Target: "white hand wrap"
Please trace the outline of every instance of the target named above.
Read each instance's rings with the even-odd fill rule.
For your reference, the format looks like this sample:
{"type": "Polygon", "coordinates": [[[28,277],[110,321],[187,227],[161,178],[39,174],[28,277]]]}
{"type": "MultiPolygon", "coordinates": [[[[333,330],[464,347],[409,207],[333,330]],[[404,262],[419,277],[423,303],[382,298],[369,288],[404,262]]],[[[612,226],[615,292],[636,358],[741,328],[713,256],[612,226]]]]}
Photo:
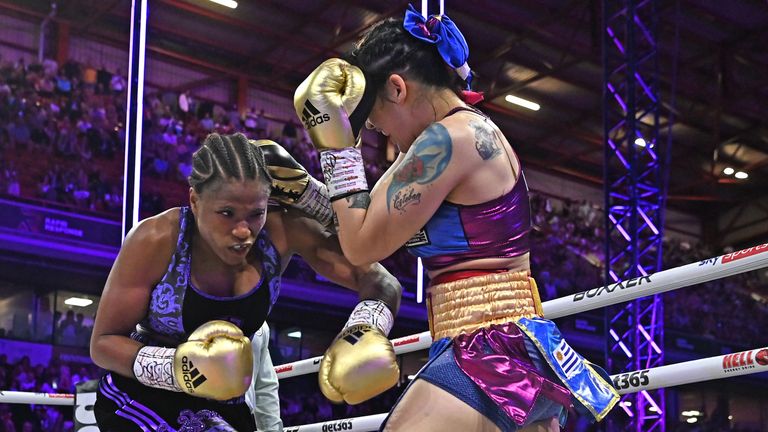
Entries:
{"type": "Polygon", "coordinates": [[[321,166],[331,202],[358,192],[369,190],[365,174],[365,169],[361,152],[359,148],[355,147],[348,147],[343,149],[333,150],[324,150],[320,152],[321,166]]]}
{"type": "Polygon", "coordinates": [[[324,226],[331,226],[334,214],[331,205],[328,189],[325,185],[314,178],[310,177],[306,189],[293,206],[301,210],[311,216],[324,226]]]}
{"type": "Polygon", "coordinates": [[[174,376],[174,358],[176,350],[173,348],[167,348],[152,346],[144,346],[139,351],[133,365],[133,372],[138,381],[147,386],[172,391],[180,392],[183,390],[178,385],[174,376]]]}
{"type": "Polygon", "coordinates": [[[354,325],[363,324],[371,325],[377,328],[387,337],[393,326],[394,320],[394,316],[385,303],[379,300],[363,300],[354,309],[344,327],[345,329],[354,325]]]}

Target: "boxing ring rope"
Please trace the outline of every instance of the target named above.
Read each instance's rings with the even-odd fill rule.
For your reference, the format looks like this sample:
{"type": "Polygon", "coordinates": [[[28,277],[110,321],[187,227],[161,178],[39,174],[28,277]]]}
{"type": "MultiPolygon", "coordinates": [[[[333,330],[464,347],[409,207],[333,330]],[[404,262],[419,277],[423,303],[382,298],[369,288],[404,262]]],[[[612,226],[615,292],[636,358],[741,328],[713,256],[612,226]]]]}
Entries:
{"type": "Polygon", "coordinates": [[[51,393],[42,393],[15,391],[0,391],[0,403],[36,404],[43,405],[73,406],[75,402],[75,394],[51,393]]]}
{"type": "MultiPolygon", "coordinates": [[[[668,387],[716,379],[726,378],[768,371],[768,347],[756,349],[647,369],[610,376],[619,394],[635,393],[664,387],[668,387]]],[[[328,421],[284,428],[284,432],[317,432],[340,431],[361,432],[377,430],[386,417],[386,413],[366,416],[328,421]]],[[[0,403],[17,403],[59,405],[74,405],[74,395],[68,394],[33,393],[24,392],[1,392],[0,403]]]]}
{"type": "MultiPolygon", "coordinates": [[[[731,253],[632,279],[592,289],[542,303],[544,315],[548,320],[599,308],[751,271],[768,267],[768,243],[731,253]]],[[[648,390],[768,371],[768,346],[739,352],[636,371],[610,376],[620,394],[643,392],[648,390]]],[[[285,432],[367,431],[376,430],[387,414],[378,414],[364,417],[336,420],[285,428],[285,432]]],[[[74,405],[74,395],[9,391],[1,391],[0,403],[17,403],[59,405],[74,405]]],[[[280,379],[317,372],[321,358],[320,356],[277,366],[275,370],[280,379]]],[[[394,352],[399,355],[429,348],[432,341],[428,331],[414,335],[393,339],[394,352]]]]}
{"type": "MultiPolygon", "coordinates": [[[[668,387],[716,379],[726,378],[768,371],[768,347],[764,347],[740,352],[690,361],[615,375],[610,376],[619,394],[637,393],[664,387],[668,387]]],[[[376,431],[388,414],[384,413],[362,417],[327,421],[323,422],[284,428],[284,432],[318,432],[339,431],[362,432],[376,431]]]]}
{"type": "MultiPolygon", "coordinates": [[[[548,301],[542,303],[544,318],[554,319],[661,293],[763,268],[768,267],[768,243],[735,252],[628,280],[596,288],[548,301]]],[[[395,353],[399,355],[429,348],[432,342],[429,331],[417,334],[403,337],[392,340],[395,353]]],[[[322,356],[276,366],[279,379],[317,372],[322,356]]]]}

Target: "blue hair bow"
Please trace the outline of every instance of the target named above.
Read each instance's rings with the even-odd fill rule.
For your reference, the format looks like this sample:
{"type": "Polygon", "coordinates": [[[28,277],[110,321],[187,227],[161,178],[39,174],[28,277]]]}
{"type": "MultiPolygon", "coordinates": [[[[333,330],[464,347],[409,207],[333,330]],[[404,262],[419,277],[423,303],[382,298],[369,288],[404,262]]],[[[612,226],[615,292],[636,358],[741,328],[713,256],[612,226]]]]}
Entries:
{"type": "Polygon", "coordinates": [[[467,63],[469,55],[469,48],[463,35],[453,21],[447,15],[432,15],[426,20],[410,3],[405,13],[403,26],[411,35],[425,42],[435,44],[443,60],[457,72],[462,79],[466,81],[469,90],[472,78],[471,70],[467,63]]]}

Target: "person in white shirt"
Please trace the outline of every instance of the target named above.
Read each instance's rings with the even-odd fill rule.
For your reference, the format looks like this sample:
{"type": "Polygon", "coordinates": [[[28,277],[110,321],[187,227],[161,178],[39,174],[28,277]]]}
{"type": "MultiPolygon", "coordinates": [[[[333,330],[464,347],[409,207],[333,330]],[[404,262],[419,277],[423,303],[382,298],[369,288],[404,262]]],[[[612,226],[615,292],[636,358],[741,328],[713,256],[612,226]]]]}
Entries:
{"type": "Polygon", "coordinates": [[[261,328],[255,332],[252,338],[252,345],[254,361],[252,384],[245,395],[246,401],[254,417],[259,432],[283,432],[283,424],[280,418],[280,409],[278,393],[279,385],[277,375],[268,350],[268,346],[270,338],[270,329],[265,321],[261,328]]]}

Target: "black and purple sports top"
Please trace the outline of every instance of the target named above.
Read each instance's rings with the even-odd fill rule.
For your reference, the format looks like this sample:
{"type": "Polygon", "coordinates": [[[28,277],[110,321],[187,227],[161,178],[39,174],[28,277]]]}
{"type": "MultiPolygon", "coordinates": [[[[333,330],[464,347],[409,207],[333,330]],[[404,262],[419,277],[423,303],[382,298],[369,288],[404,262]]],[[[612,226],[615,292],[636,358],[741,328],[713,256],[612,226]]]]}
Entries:
{"type": "Polygon", "coordinates": [[[251,290],[241,295],[230,297],[219,297],[202,292],[192,284],[190,275],[191,261],[191,244],[195,223],[194,217],[189,207],[180,207],[180,228],[176,250],[163,277],[153,289],[147,314],[139,324],[142,331],[134,332],[131,337],[145,343],[154,343],[167,346],[171,340],[179,343],[185,341],[190,333],[205,322],[218,319],[228,321],[238,326],[244,334],[250,336],[258,330],[266,319],[279,294],[280,286],[280,260],[279,253],[269,239],[265,228],[258,234],[251,253],[256,253],[262,265],[260,281],[251,290]]]}
{"type": "MultiPolygon", "coordinates": [[[[432,271],[470,260],[486,258],[509,258],[522,255],[530,251],[529,235],[531,228],[531,220],[528,190],[524,176],[521,171],[512,190],[502,196],[480,204],[464,205],[444,201],[422,230],[416,233],[405,245],[410,253],[422,258],[425,268],[432,271]]],[[[467,110],[487,118],[483,113],[475,109],[461,107],[450,111],[448,116],[460,111],[467,110]]]]}

